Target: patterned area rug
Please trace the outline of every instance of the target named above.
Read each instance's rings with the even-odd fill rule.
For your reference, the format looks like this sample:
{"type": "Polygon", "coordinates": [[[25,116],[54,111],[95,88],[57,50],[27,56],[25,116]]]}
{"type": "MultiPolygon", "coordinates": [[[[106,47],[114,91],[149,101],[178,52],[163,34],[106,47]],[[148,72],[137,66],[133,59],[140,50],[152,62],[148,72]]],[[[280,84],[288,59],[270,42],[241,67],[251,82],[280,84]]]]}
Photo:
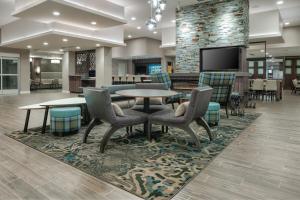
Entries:
{"type": "MultiPolygon", "coordinates": [[[[154,141],[148,142],[142,134],[125,138],[125,130],[119,131],[109,143],[104,154],[99,154],[99,145],[103,135],[108,126],[104,125],[98,126],[93,130],[88,138],[88,144],[82,144],[82,137],[86,127],[83,127],[80,133],[63,137],[57,137],[48,132],[44,135],[40,134],[40,128],[30,130],[29,133],[15,132],[6,135],[16,140],[61,161],[79,169],[89,174],[145,199],[153,199],[166,200],[171,198],[176,194],[191,180],[199,173],[227,146],[247,127],[260,115],[258,114],[247,114],[243,117],[236,117],[232,116],[228,119],[222,116],[221,125],[213,130],[215,137],[214,141],[210,142],[204,129],[192,123],[192,128],[197,131],[203,147],[199,150],[195,147],[187,134],[178,129],[170,128],[169,133],[156,135],[154,141]]],[[[160,127],[154,127],[154,129],[160,129],[160,127]]]]}

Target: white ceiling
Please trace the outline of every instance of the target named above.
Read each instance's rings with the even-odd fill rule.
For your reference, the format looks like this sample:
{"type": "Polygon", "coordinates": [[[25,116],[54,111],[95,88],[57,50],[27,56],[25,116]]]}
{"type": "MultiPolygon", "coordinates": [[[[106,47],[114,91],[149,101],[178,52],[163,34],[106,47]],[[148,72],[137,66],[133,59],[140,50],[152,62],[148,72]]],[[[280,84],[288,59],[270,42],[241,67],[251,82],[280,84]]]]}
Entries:
{"type": "Polygon", "coordinates": [[[279,10],[280,13],[282,18],[283,22],[290,22],[290,26],[296,26],[300,25],[300,0],[284,0],[284,4],[280,5],[275,4],[279,0],[250,0],[250,13],[252,14],[261,12],[265,12],[275,10],[279,10]]]}
{"type": "MultiPolygon", "coordinates": [[[[161,28],[172,27],[176,25],[171,21],[175,19],[175,11],[177,7],[193,4],[197,2],[197,0],[167,0],[168,2],[167,10],[163,14],[163,18],[161,24],[160,22],[157,30],[158,34],[154,34],[146,29],[145,24],[150,15],[150,7],[147,0],[107,0],[111,2],[125,7],[125,18],[127,19],[128,23],[124,25],[125,29],[125,39],[129,39],[126,37],[130,34],[132,38],[147,37],[161,40],[161,28]],[[135,17],[137,19],[135,21],[131,21],[131,17],[135,17]],[[137,28],[139,25],[141,28],[139,31],[137,28]]],[[[277,0],[250,0],[250,13],[254,13],[265,12],[275,10],[279,10],[279,11],[284,22],[290,22],[290,26],[296,26],[300,25],[300,0],[284,0],[284,5],[276,5],[277,0]]],[[[10,14],[14,12],[14,0],[0,0],[0,27],[17,19],[10,14]]],[[[290,50],[282,49],[281,52],[284,53],[292,54],[300,50],[296,48],[290,50]]],[[[84,19],[81,17],[77,17],[79,21],[84,19]]],[[[274,51],[274,54],[281,53],[274,51]]],[[[36,41],[39,43],[42,41],[36,41]]],[[[84,41],[80,41],[81,44],[84,41]]]]}

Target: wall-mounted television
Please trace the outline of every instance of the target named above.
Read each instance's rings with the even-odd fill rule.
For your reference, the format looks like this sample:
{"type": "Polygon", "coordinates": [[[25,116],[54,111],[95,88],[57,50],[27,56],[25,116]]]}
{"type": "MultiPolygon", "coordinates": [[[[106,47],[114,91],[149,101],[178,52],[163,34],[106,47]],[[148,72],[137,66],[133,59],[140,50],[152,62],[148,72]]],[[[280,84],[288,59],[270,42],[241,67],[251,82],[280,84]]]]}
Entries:
{"type": "Polygon", "coordinates": [[[242,47],[238,46],[239,47],[233,46],[235,47],[228,47],[210,48],[200,49],[200,71],[238,71],[240,68],[240,63],[242,47]]]}

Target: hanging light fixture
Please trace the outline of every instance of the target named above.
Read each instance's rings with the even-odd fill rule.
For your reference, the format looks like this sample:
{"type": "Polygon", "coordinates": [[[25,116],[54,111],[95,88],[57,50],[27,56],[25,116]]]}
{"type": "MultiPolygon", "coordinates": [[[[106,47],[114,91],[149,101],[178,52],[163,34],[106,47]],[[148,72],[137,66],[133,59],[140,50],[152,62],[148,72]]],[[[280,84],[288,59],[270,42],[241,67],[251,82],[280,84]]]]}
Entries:
{"type": "Polygon", "coordinates": [[[157,27],[157,23],[162,20],[162,11],[165,10],[166,6],[166,0],[152,0],[148,1],[150,4],[150,9],[151,15],[150,19],[146,22],[146,27],[147,25],[148,30],[152,31],[157,27]],[[154,13],[153,12],[154,9],[154,13]],[[154,18],[153,16],[154,15],[154,18]]]}
{"type": "Polygon", "coordinates": [[[155,12],[155,18],[157,22],[161,21],[162,17],[162,13],[161,9],[157,8],[155,12]]]}
{"type": "Polygon", "coordinates": [[[160,8],[161,10],[165,10],[166,9],[167,1],[165,0],[161,0],[160,3],[160,8]]]}
{"type": "Polygon", "coordinates": [[[157,27],[157,23],[155,19],[152,18],[148,20],[146,24],[147,27],[149,31],[155,30],[154,29],[157,27]]]}
{"type": "Polygon", "coordinates": [[[157,22],[153,17],[153,12],[152,7],[153,9],[154,2],[157,2],[157,0],[151,0],[150,5],[151,3],[150,8],[151,15],[150,19],[146,22],[146,25],[149,31],[155,30],[153,29],[156,28],[157,24],[157,22]]]}
{"type": "Polygon", "coordinates": [[[152,6],[153,8],[157,8],[159,6],[160,0],[151,0],[152,6]]]}

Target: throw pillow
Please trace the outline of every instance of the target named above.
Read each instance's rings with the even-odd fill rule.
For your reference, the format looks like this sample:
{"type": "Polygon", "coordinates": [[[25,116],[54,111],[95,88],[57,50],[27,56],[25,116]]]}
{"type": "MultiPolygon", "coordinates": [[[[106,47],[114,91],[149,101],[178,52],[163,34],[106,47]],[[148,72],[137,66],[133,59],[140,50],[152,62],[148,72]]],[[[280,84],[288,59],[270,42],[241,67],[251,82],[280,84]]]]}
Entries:
{"type": "Polygon", "coordinates": [[[189,104],[189,102],[185,102],[181,104],[180,104],[176,110],[175,113],[175,117],[179,117],[184,115],[186,112],[188,108],[189,104]]]}
{"type": "Polygon", "coordinates": [[[114,111],[117,116],[124,117],[125,115],[121,108],[119,107],[120,106],[114,103],[111,103],[112,107],[114,111]]]}

